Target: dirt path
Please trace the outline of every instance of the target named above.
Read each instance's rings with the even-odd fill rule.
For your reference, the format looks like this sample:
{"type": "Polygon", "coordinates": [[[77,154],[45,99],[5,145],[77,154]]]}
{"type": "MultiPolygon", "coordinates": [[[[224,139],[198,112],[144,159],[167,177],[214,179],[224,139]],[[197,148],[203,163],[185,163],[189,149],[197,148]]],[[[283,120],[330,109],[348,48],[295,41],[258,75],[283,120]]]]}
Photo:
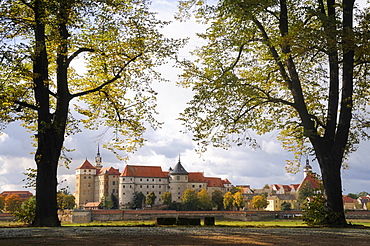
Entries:
{"type": "Polygon", "coordinates": [[[97,245],[101,246],[120,245],[231,245],[299,245],[330,246],[369,245],[370,239],[370,229],[325,229],[303,228],[242,228],[220,227],[69,227],[71,228],[64,227],[60,228],[0,228],[0,245],[4,246],[17,245],[65,245],[69,246],[74,245],[97,245]]]}

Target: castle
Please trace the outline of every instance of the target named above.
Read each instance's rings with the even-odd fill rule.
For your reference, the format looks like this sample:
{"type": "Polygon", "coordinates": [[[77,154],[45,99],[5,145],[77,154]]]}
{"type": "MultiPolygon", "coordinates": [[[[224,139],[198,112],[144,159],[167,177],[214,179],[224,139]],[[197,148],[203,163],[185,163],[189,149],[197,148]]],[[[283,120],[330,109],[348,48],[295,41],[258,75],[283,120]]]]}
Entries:
{"type": "Polygon", "coordinates": [[[113,194],[118,198],[120,208],[129,208],[133,201],[135,192],[142,192],[145,196],[154,191],[157,198],[156,205],[162,204],[161,195],[166,192],[171,192],[173,202],[181,202],[182,196],[186,189],[191,189],[197,192],[205,188],[210,196],[214,190],[219,190],[225,193],[231,190],[232,184],[227,179],[223,180],[215,177],[205,177],[203,172],[187,172],[181,163],[180,158],[175,166],[164,172],[160,166],[149,166],[127,165],[121,174],[119,170],[112,167],[103,168],[101,155],[100,157],[99,148],[95,160],[95,165],[93,165],[86,159],[76,170],[76,185],[75,196],[77,206],[81,208],[86,206],[87,203],[100,203],[103,197],[113,194]]]}

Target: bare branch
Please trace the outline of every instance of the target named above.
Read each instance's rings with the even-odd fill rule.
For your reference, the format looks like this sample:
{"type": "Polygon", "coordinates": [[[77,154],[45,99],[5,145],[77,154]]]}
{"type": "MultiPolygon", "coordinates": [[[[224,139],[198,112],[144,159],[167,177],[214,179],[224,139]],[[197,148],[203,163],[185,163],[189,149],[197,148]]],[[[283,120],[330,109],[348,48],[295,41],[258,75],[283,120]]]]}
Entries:
{"type": "Polygon", "coordinates": [[[81,48],[79,49],[72,54],[67,60],[67,66],[69,66],[70,62],[80,54],[84,52],[94,52],[95,50],[91,48],[81,48]]]}

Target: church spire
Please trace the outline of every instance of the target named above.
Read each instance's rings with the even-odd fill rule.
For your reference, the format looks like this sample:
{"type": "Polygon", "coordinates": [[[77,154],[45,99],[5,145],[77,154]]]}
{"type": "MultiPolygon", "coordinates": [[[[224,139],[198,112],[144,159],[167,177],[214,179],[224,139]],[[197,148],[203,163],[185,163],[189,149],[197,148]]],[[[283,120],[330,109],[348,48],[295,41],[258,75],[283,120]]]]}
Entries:
{"type": "Polygon", "coordinates": [[[312,171],[312,167],[310,166],[308,157],[307,156],[306,163],[306,164],[304,168],[304,177],[306,177],[308,173],[311,173],[312,171]]]}
{"type": "Polygon", "coordinates": [[[98,147],[97,156],[95,158],[95,166],[96,168],[100,168],[101,170],[102,166],[102,157],[100,155],[100,150],[99,145],[98,143],[98,147]]]}

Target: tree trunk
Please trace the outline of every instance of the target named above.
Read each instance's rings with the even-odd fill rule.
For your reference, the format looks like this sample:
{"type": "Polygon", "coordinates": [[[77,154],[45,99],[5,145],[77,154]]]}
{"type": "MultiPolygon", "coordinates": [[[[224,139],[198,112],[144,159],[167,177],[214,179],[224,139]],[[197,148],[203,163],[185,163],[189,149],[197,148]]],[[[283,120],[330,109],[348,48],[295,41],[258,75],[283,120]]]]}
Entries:
{"type": "MultiPolygon", "coordinates": [[[[324,197],[325,201],[324,208],[327,213],[324,224],[335,226],[346,226],[347,224],[345,217],[342,196],[341,168],[342,160],[341,150],[338,154],[335,150],[333,151],[316,151],[316,156],[318,160],[321,171],[324,193],[324,197]]],[[[327,150],[327,148],[322,148],[322,150],[327,150]]]]}
{"type": "Polygon", "coordinates": [[[37,166],[36,191],[36,215],[34,223],[33,221],[33,226],[44,226],[53,227],[60,226],[60,222],[58,218],[57,211],[57,171],[59,158],[63,141],[61,141],[59,131],[58,133],[53,129],[47,129],[38,134],[38,147],[35,159],[37,166]]]}

